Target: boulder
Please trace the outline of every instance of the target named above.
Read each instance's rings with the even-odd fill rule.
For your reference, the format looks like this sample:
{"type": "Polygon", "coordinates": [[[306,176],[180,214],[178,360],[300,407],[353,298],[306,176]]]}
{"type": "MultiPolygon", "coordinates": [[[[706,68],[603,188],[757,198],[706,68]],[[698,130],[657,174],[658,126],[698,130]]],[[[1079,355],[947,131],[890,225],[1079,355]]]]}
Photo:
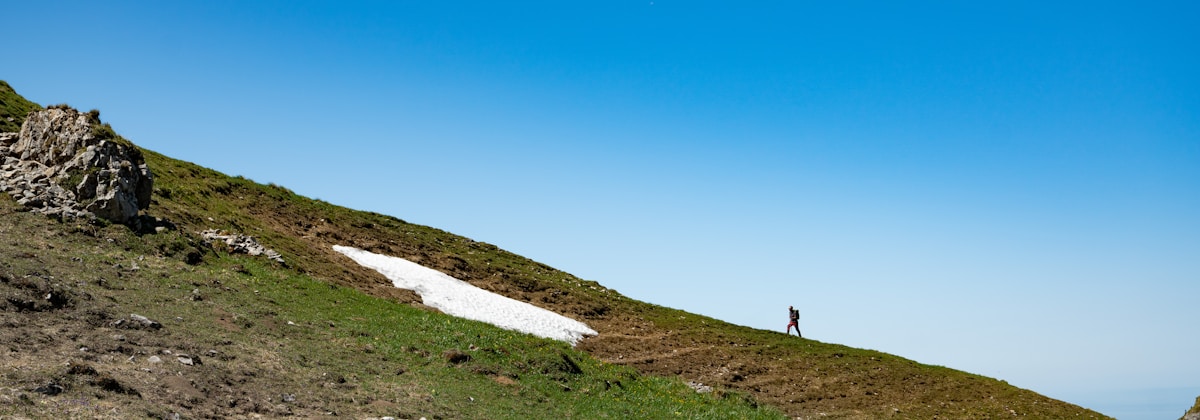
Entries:
{"type": "Polygon", "coordinates": [[[16,142],[19,137],[19,133],[13,132],[4,132],[0,134],[0,161],[2,161],[4,157],[7,157],[10,153],[11,146],[16,142]]]}
{"type": "Polygon", "coordinates": [[[111,127],[99,121],[98,112],[83,113],[65,106],[54,106],[47,109],[31,112],[15,137],[8,133],[0,134],[0,189],[7,192],[32,211],[65,218],[96,217],[116,223],[129,224],[137,218],[139,211],[148,207],[153,189],[153,176],[145,163],[141,152],[135,145],[115,134],[111,127]]]}
{"type": "Polygon", "coordinates": [[[52,107],[43,110],[31,112],[22,126],[18,139],[12,147],[10,153],[23,160],[40,162],[48,166],[60,165],[75,156],[77,151],[96,142],[89,116],[67,107],[52,107]]]}

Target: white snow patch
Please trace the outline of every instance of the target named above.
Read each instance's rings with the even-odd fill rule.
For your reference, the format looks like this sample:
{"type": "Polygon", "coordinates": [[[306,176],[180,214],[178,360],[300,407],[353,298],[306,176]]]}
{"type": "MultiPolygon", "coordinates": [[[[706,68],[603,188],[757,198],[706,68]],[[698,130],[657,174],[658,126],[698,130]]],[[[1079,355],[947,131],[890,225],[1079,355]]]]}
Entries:
{"type": "Polygon", "coordinates": [[[434,307],[450,315],[485,322],[503,328],[567,342],[573,345],[584,336],[598,335],[595,331],[583,323],[548,310],[487,291],[445,274],[401,258],[382,255],[355,248],[335,245],[332,249],[349,257],[362,266],[376,270],[392,281],[395,287],[412,290],[421,296],[424,304],[434,307]]]}

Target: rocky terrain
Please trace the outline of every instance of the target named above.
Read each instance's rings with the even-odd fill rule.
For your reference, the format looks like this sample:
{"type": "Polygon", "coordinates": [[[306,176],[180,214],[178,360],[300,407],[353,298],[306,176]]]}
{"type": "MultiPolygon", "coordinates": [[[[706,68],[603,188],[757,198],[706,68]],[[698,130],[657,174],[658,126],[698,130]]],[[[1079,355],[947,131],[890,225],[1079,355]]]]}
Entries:
{"type": "Polygon", "coordinates": [[[111,127],[100,122],[98,110],[85,114],[65,105],[32,112],[28,115],[19,133],[0,133],[0,189],[33,212],[66,219],[99,218],[113,223],[128,224],[135,222],[139,212],[148,206],[153,188],[153,177],[138,148],[117,136],[111,127]]]}
{"type": "MultiPolygon", "coordinates": [[[[384,215],[356,211],[301,197],[282,187],[255,183],[139,149],[99,121],[99,114],[56,106],[1,118],[22,122],[19,132],[0,135],[1,187],[9,197],[0,197],[0,313],[4,313],[0,367],[0,407],[17,407],[26,416],[113,417],[393,416],[406,418],[543,415],[598,417],[774,417],[779,411],[798,418],[1104,418],[1101,414],[981,376],[870,351],[739,326],[630,299],[610,289],[484,243],[384,215]],[[408,259],[495,293],[583,321],[599,333],[573,348],[448,317],[422,305],[414,292],[393,288],[387,279],[332,250],[337,244],[408,259]]],[[[4,97],[5,110],[18,99],[4,97]]]]}

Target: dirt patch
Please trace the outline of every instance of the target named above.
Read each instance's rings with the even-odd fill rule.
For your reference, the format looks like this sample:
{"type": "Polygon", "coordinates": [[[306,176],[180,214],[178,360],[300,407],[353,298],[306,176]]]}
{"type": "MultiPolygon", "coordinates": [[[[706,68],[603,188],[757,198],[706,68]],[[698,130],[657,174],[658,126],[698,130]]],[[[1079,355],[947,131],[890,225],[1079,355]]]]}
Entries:
{"type": "MultiPolygon", "coordinates": [[[[278,378],[247,371],[236,357],[217,352],[209,358],[205,352],[233,344],[201,341],[171,318],[140,317],[122,304],[125,295],[145,285],[159,284],[181,268],[166,261],[161,272],[147,269],[151,261],[82,258],[78,256],[120,251],[120,244],[102,236],[66,233],[68,226],[42,216],[16,211],[7,197],[0,197],[0,353],[0,405],[6,414],[33,413],[71,418],[171,417],[173,413],[189,418],[271,416],[287,412],[264,403],[274,397],[265,390],[279,389],[278,378]],[[193,358],[192,366],[179,362],[180,354],[193,358]],[[15,240],[11,238],[46,238],[50,240],[15,240]]],[[[184,303],[203,304],[187,298],[187,291],[172,292],[167,287],[152,306],[168,307],[184,303]]],[[[231,330],[240,329],[233,315],[214,307],[210,321],[231,330]]],[[[318,416],[325,414],[318,409],[290,409],[292,415],[318,416]]]]}
{"type": "Polygon", "coordinates": [[[236,317],[235,315],[215,306],[212,311],[214,316],[214,321],[216,324],[229,331],[235,331],[241,328],[235,323],[236,317]]]}

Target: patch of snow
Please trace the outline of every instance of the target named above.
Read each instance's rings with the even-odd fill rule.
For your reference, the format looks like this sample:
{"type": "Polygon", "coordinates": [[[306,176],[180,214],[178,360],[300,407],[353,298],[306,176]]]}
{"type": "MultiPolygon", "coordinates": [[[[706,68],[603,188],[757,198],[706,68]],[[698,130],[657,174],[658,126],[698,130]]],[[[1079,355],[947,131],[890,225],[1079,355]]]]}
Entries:
{"type": "Polygon", "coordinates": [[[595,331],[583,323],[548,310],[484,290],[440,272],[401,258],[377,254],[355,248],[335,245],[332,249],[349,257],[362,266],[376,270],[392,281],[395,287],[412,290],[421,296],[424,304],[438,309],[447,314],[488,323],[503,328],[567,342],[573,345],[584,336],[597,335],[595,331]]]}

